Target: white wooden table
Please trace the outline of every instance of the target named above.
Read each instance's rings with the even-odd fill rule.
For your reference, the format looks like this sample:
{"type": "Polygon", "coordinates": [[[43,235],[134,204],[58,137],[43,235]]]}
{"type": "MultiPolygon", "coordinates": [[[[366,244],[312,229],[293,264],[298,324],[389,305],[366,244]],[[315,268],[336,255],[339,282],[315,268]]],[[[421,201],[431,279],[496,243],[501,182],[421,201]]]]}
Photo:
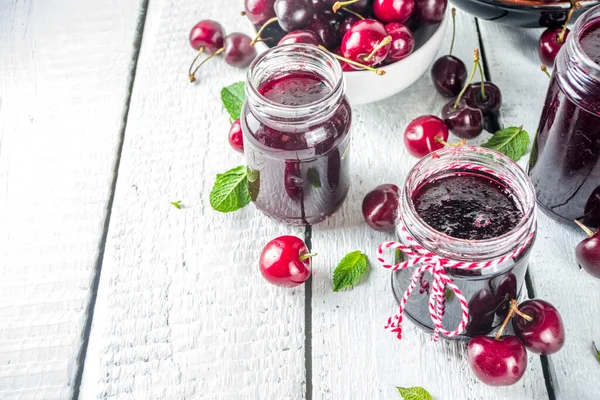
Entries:
{"type": "MultiPolygon", "coordinates": [[[[186,40],[191,25],[203,18],[219,20],[228,31],[249,31],[246,20],[238,16],[243,1],[141,0],[0,0],[0,399],[110,398],[158,399],[400,399],[395,386],[424,386],[437,399],[600,399],[600,367],[590,343],[600,338],[600,283],[577,269],[573,248],[583,235],[540,214],[538,239],[531,258],[528,294],[549,300],[563,313],[568,338],[562,351],[550,357],[530,356],[526,376],[513,387],[492,388],[477,381],[467,365],[465,343],[449,342],[429,343],[429,336],[407,322],[402,342],[382,329],[394,306],[388,273],[374,265],[367,281],[351,290],[333,294],[330,274],[344,254],[359,248],[374,260],[375,246],[391,237],[368,229],[359,210],[364,194],[378,183],[401,183],[416,160],[407,154],[401,136],[408,121],[421,114],[437,113],[444,102],[426,75],[404,92],[383,102],[354,108],[352,190],[340,213],[326,223],[312,228],[295,228],[272,222],[251,206],[230,215],[211,210],[208,196],[216,174],[244,162],[227,144],[228,118],[220,102],[220,88],[245,78],[244,72],[219,62],[204,67],[197,85],[190,85],[185,75],[193,53],[186,40]],[[284,233],[308,239],[319,256],[314,259],[312,284],[289,290],[273,287],[259,275],[257,259],[265,242],[284,233]],[[176,210],[169,201],[183,199],[184,209],[176,210]],[[382,159],[378,149],[390,149],[382,159]]],[[[481,21],[459,11],[456,53],[469,67],[473,48],[482,47],[487,75],[504,91],[503,120],[506,126],[523,124],[531,134],[535,133],[548,81],[540,71],[535,47],[540,30],[513,29],[481,21]]],[[[448,50],[449,34],[440,54],[448,50]]]]}

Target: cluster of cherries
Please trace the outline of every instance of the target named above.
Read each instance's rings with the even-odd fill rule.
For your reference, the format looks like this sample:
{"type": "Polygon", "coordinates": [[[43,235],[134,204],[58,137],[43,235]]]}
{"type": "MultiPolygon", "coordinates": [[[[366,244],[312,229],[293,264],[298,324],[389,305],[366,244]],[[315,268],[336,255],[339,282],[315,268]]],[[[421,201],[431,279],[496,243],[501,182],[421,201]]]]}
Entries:
{"type": "Polygon", "coordinates": [[[252,40],[249,36],[242,33],[236,32],[231,33],[225,36],[223,27],[218,22],[211,20],[202,20],[195,25],[190,32],[189,41],[193,49],[197,50],[197,54],[189,68],[188,74],[191,82],[195,82],[195,74],[202,65],[213,57],[223,54],[223,57],[226,63],[232,66],[240,68],[248,67],[255,57],[257,53],[254,47],[250,45],[252,40]],[[210,55],[195,67],[196,63],[203,53],[210,55]]]}
{"type": "MultiPolygon", "coordinates": [[[[543,32],[538,41],[538,52],[541,62],[549,66],[552,66],[557,55],[560,49],[563,45],[570,31],[567,26],[575,9],[580,7],[580,4],[572,0],[570,0],[571,6],[564,22],[562,21],[548,22],[549,27],[543,32]]],[[[558,0],[550,0],[554,2],[558,0]]]]}
{"type": "Polygon", "coordinates": [[[270,45],[296,43],[306,43],[316,45],[328,50],[340,61],[345,71],[368,69],[382,76],[385,72],[374,67],[390,64],[406,57],[413,51],[415,44],[413,33],[420,25],[439,23],[443,18],[448,0],[349,0],[345,1],[327,0],[246,0],[244,13],[258,29],[257,39],[263,37],[263,41],[270,45]]]}

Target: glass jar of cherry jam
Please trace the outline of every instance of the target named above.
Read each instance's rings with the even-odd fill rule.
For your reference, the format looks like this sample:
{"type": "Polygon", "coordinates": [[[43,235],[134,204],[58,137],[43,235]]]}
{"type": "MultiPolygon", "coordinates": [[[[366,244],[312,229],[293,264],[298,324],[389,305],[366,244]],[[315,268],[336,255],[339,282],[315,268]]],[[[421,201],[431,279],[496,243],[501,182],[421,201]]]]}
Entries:
{"type": "MultiPolygon", "coordinates": [[[[489,332],[500,324],[507,313],[509,300],[518,298],[525,279],[530,251],[535,238],[536,222],[536,205],[534,189],[526,173],[510,159],[495,151],[478,147],[464,146],[457,148],[447,148],[428,155],[415,165],[407,178],[399,199],[397,233],[404,245],[410,245],[405,238],[410,237],[427,251],[448,260],[469,263],[482,263],[508,256],[523,247],[517,257],[510,257],[495,266],[473,270],[444,268],[446,274],[462,292],[468,302],[470,318],[465,330],[454,338],[464,339],[489,332]]],[[[404,312],[418,327],[430,332],[435,329],[429,313],[430,275],[425,273],[408,299],[404,312]]],[[[461,322],[462,312],[457,297],[447,287],[443,323],[445,329],[454,330],[461,322]]],[[[414,268],[392,272],[392,288],[397,301],[401,299],[412,278],[414,268]]]]}
{"type": "Polygon", "coordinates": [[[248,71],[246,87],[247,99],[243,107],[241,119],[246,160],[249,168],[249,186],[251,198],[258,209],[276,219],[289,223],[302,225],[318,223],[336,212],[345,200],[349,189],[348,153],[350,142],[351,109],[346,97],[342,70],[339,63],[329,54],[314,46],[302,44],[273,47],[256,58],[248,71]]]}
{"type": "Polygon", "coordinates": [[[600,5],[589,10],[579,18],[557,56],[551,80],[529,162],[529,174],[536,190],[538,202],[544,211],[559,220],[570,221],[577,219],[589,226],[600,227],[600,5]]]}

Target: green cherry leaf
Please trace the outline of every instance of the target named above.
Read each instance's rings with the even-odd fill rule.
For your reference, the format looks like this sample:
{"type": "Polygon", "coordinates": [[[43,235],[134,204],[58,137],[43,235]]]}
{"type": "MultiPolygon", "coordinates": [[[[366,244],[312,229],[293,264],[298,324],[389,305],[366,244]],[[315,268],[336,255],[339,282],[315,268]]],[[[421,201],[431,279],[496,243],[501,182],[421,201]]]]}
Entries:
{"type": "Polygon", "coordinates": [[[336,292],[348,286],[356,285],[367,273],[369,269],[369,264],[366,255],[359,250],[347,254],[340,262],[333,273],[333,290],[336,292]]]}
{"type": "Polygon", "coordinates": [[[226,87],[221,90],[221,97],[223,104],[225,108],[229,114],[232,120],[238,120],[240,117],[242,106],[246,97],[245,94],[245,82],[238,82],[226,87]]]}
{"type": "Polygon", "coordinates": [[[239,166],[221,174],[217,174],[215,183],[210,194],[210,204],[216,211],[223,212],[232,212],[244,207],[251,202],[251,198],[248,189],[248,170],[246,166],[239,166]]]}
{"type": "Polygon", "coordinates": [[[409,388],[397,387],[400,394],[404,400],[433,400],[433,398],[424,388],[420,387],[413,387],[409,388]]]}
{"type": "Polygon", "coordinates": [[[521,127],[510,127],[498,131],[485,143],[480,146],[498,151],[515,161],[517,161],[524,155],[528,148],[529,144],[529,134],[521,127]]]}

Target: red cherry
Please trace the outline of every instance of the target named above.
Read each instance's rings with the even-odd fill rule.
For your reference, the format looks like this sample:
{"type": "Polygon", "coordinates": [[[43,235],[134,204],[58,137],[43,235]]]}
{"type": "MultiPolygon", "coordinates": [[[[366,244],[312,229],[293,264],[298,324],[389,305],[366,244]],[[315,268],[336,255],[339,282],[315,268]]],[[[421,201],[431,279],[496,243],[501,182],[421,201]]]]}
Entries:
{"type": "Polygon", "coordinates": [[[475,336],[469,343],[467,351],[469,364],[477,377],[484,383],[493,386],[506,386],[514,384],[522,378],[527,366],[527,355],[525,347],[521,341],[516,336],[507,336],[501,337],[498,341],[494,338],[483,336],[475,336]]]}
{"type": "Polygon", "coordinates": [[[224,40],[224,59],[226,63],[232,66],[240,68],[244,68],[249,66],[256,56],[257,53],[255,48],[250,45],[252,39],[244,33],[234,32],[226,36],[224,40]]]}
{"type": "Polygon", "coordinates": [[[582,224],[577,221],[574,221],[585,230],[589,237],[580,242],[576,247],[576,259],[582,268],[591,275],[597,278],[600,278],[600,229],[594,233],[582,224]]]}
{"type": "Polygon", "coordinates": [[[424,24],[433,24],[441,22],[445,14],[447,6],[447,0],[414,0],[415,2],[413,17],[418,21],[424,24]]]}
{"type": "Polygon", "coordinates": [[[300,239],[294,236],[280,236],[270,241],[263,249],[259,262],[260,270],[264,278],[271,283],[278,286],[289,287],[297,286],[305,282],[309,277],[311,273],[311,262],[310,258],[314,254],[309,254],[305,243],[300,239]]]}
{"type": "Polygon", "coordinates": [[[320,39],[318,35],[312,31],[308,30],[296,30],[298,31],[293,31],[287,34],[279,41],[278,45],[293,44],[300,43],[311,44],[317,46],[320,44],[320,39]]]}
{"type": "Polygon", "coordinates": [[[342,38],[343,38],[346,32],[350,30],[353,25],[361,19],[353,15],[349,15],[344,19],[340,25],[339,29],[339,33],[342,38]]]}
{"type": "Polygon", "coordinates": [[[381,21],[389,23],[390,22],[394,22],[405,23],[413,13],[415,5],[414,0],[375,0],[373,4],[373,11],[376,17],[381,21]]]}
{"type": "Polygon", "coordinates": [[[203,20],[199,22],[191,29],[189,37],[190,45],[196,50],[203,48],[205,52],[212,54],[218,50],[223,46],[224,31],[222,26],[218,22],[211,20],[203,20]]]}
{"type": "Polygon", "coordinates": [[[415,41],[411,31],[407,26],[400,23],[395,22],[386,25],[385,27],[392,39],[389,52],[386,58],[386,61],[395,62],[405,58],[412,53],[415,45],[415,41]]]}
{"type": "Polygon", "coordinates": [[[562,26],[555,28],[547,28],[542,34],[538,42],[538,51],[540,59],[543,63],[549,66],[552,66],[557,55],[560,49],[563,45],[570,31],[567,28],[563,40],[559,41],[560,36],[563,30],[562,26]]]}
{"type": "Polygon", "coordinates": [[[448,129],[444,121],[437,117],[432,115],[426,115],[417,118],[410,122],[404,133],[404,142],[410,154],[416,157],[421,158],[433,151],[441,149],[445,146],[435,140],[436,136],[446,142],[448,138],[448,129]]]}
{"type": "Polygon", "coordinates": [[[371,191],[364,197],[362,205],[362,213],[367,224],[374,230],[385,232],[393,232],[395,228],[395,213],[398,205],[399,191],[398,186],[391,184],[381,184],[371,191]]]}
{"type": "Polygon", "coordinates": [[[245,14],[254,25],[263,25],[267,21],[275,16],[275,12],[273,7],[275,0],[244,0],[245,10],[245,14]]]}
{"type": "Polygon", "coordinates": [[[513,323],[515,334],[524,344],[528,350],[538,354],[547,355],[555,353],[563,347],[565,339],[565,333],[563,321],[557,309],[551,304],[542,300],[537,299],[535,300],[527,300],[519,305],[520,312],[532,318],[532,321],[528,321],[519,315],[514,316],[513,323]]]}
{"type": "Polygon", "coordinates": [[[392,39],[382,23],[373,19],[366,19],[356,22],[346,33],[342,41],[341,48],[341,52],[344,57],[362,64],[369,66],[375,65],[380,63],[387,57],[390,47],[390,43],[392,39]]]}
{"type": "Polygon", "coordinates": [[[233,149],[242,153],[244,152],[243,139],[242,131],[240,122],[239,118],[232,123],[229,133],[229,143],[233,149]]]}

